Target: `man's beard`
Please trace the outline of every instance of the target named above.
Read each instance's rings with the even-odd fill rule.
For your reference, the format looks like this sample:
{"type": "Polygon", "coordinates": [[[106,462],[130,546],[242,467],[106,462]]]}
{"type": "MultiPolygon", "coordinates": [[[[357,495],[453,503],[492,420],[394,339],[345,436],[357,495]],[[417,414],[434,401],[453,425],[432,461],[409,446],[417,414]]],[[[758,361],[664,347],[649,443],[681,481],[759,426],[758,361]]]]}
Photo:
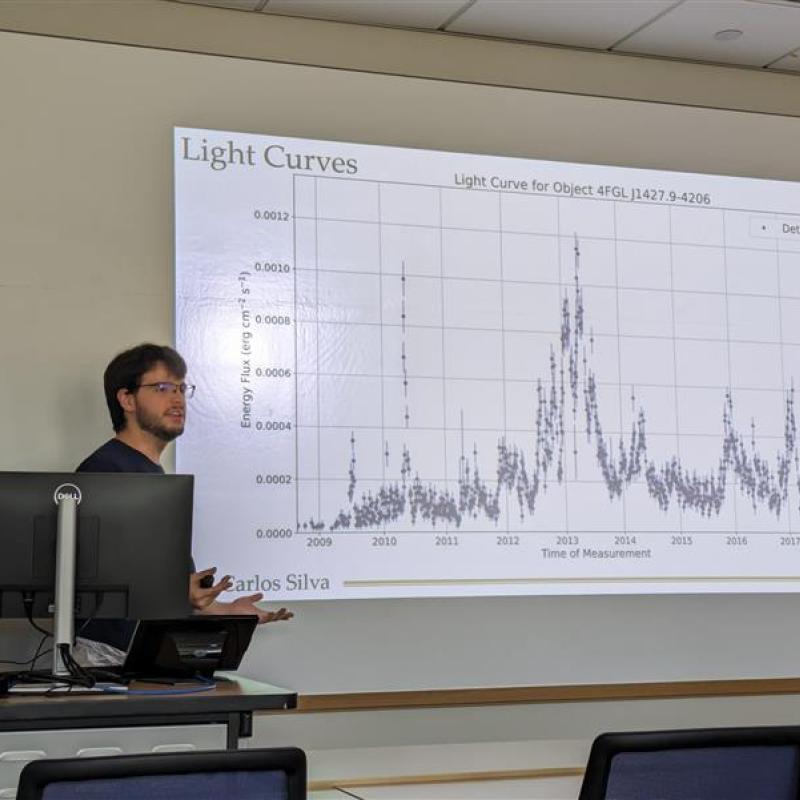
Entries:
{"type": "Polygon", "coordinates": [[[163,423],[160,417],[148,414],[143,410],[137,407],[136,412],[136,421],[141,429],[155,436],[166,443],[171,442],[183,433],[184,427],[182,423],[179,427],[171,428],[167,428],[163,423]]]}

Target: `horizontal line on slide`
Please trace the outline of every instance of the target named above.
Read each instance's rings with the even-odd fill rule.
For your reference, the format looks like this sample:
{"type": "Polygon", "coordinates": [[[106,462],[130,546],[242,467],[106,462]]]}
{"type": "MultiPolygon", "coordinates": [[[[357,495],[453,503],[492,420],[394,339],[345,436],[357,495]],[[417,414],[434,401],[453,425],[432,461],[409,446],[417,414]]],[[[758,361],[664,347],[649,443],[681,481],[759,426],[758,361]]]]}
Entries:
{"type": "Polygon", "coordinates": [[[343,585],[348,588],[377,588],[397,586],[452,586],[542,584],[588,583],[686,583],[711,582],[721,583],[730,582],[800,582],[800,576],[795,575],[787,576],[680,576],[670,577],[666,576],[584,577],[562,577],[477,578],[467,579],[406,579],[384,580],[344,580],[343,585]]]}

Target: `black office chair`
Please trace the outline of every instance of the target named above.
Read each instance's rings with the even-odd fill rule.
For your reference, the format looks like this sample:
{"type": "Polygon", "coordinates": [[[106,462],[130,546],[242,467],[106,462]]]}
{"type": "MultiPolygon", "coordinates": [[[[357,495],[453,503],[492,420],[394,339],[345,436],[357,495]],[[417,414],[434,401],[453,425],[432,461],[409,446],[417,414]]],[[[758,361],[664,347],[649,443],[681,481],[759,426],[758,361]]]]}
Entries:
{"type": "Polygon", "coordinates": [[[43,760],[30,763],[22,770],[16,800],[143,800],[306,800],[306,761],[304,751],[294,748],[272,748],[235,751],[215,751],[43,760]]]}
{"type": "Polygon", "coordinates": [[[800,796],[800,727],[764,727],[632,733],[611,733],[601,735],[594,741],[578,800],[797,800],[800,796]]]}

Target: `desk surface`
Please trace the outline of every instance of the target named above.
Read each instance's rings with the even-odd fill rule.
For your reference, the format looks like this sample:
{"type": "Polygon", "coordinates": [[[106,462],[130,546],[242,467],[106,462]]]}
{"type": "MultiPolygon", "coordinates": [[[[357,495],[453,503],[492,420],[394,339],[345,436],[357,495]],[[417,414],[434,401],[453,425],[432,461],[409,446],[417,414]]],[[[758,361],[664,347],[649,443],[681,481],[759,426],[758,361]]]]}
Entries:
{"type": "MultiPolygon", "coordinates": [[[[61,721],[99,722],[104,719],[122,717],[132,720],[138,717],[171,716],[199,716],[294,708],[297,703],[297,696],[293,691],[233,675],[227,675],[214,689],[204,692],[181,695],[97,694],[12,695],[0,699],[0,728],[24,722],[61,721]]],[[[159,685],[133,683],[131,689],[157,690],[170,688],[159,685]]]]}

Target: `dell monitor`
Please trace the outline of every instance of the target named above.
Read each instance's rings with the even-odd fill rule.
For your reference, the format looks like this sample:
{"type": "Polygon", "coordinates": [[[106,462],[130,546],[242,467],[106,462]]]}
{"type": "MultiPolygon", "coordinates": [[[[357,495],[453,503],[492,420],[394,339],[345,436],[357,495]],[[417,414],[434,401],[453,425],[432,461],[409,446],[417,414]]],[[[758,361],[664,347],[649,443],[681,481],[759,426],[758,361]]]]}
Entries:
{"type": "Polygon", "coordinates": [[[56,643],[59,635],[59,612],[71,631],[73,616],[88,618],[167,619],[191,614],[188,592],[191,557],[193,477],[184,475],[0,472],[0,617],[56,617],[56,643]]]}

